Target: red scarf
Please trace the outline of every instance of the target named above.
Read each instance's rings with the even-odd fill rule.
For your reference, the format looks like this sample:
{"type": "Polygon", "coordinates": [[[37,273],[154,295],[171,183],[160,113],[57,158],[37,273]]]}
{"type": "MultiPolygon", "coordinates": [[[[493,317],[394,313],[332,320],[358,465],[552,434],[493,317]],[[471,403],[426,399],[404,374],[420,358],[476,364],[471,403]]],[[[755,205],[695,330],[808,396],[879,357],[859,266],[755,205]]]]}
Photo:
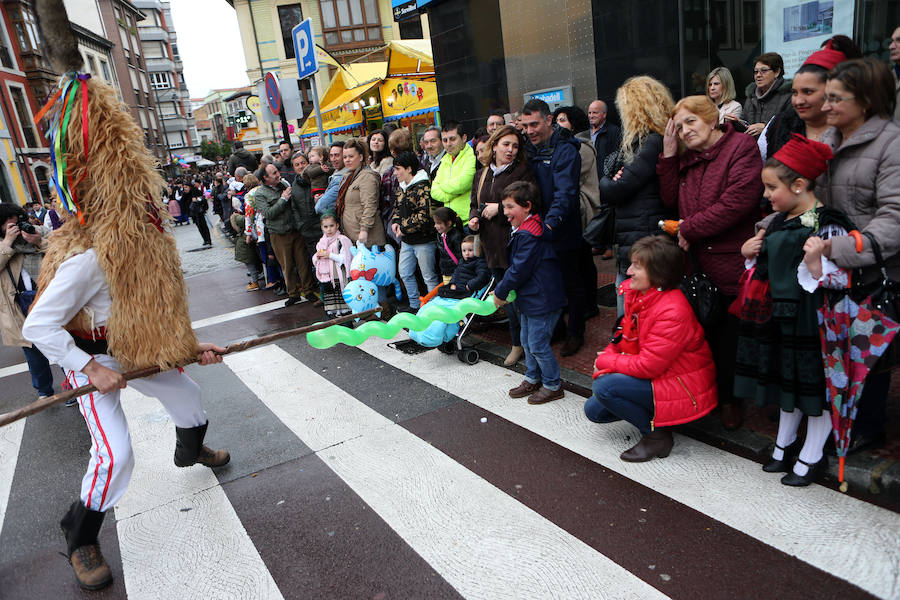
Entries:
{"type": "Polygon", "coordinates": [[[341,185],[335,207],[335,211],[339,221],[341,220],[345,207],[345,198],[350,186],[361,171],[361,168],[357,168],[356,170],[347,174],[341,185]]]}

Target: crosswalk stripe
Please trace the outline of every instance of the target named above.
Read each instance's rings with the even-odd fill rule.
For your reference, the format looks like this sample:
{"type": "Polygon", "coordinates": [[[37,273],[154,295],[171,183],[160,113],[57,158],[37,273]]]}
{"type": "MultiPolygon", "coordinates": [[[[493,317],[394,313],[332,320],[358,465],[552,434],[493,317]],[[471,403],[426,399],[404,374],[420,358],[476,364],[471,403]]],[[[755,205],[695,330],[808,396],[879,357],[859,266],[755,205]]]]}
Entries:
{"type": "Polygon", "coordinates": [[[240,357],[225,357],[226,365],[308,446],[319,453],[325,463],[445,579],[466,598],[537,597],[665,598],[663,594],[533,511],[524,506],[407,431],[366,406],[275,345],[247,351],[240,357]]]}
{"type": "Polygon", "coordinates": [[[174,427],[161,405],[131,388],[122,391],[121,405],[129,422],[135,456],[135,466],[128,490],[115,507],[116,524],[129,599],[180,599],[185,597],[185,590],[203,590],[203,597],[245,599],[281,599],[282,595],[212,471],[204,467],[178,468],[173,465],[174,427]]]}
{"type": "Polygon", "coordinates": [[[458,396],[585,457],[806,562],[881,597],[896,597],[900,588],[900,548],[896,542],[896,532],[900,530],[900,515],[816,485],[803,489],[785,488],[771,475],[763,473],[755,463],[676,434],[676,447],[667,459],[634,464],[621,461],[617,456],[630,445],[627,436],[634,436],[634,428],[626,423],[600,425],[589,422],[582,413],[583,399],[567,394],[565,399],[537,407],[508,397],[506,391],[517,384],[522,376],[486,362],[467,367],[435,351],[409,356],[388,348],[383,340],[370,339],[359,346],[362,350],[441,389],[453,390],[458,396]]]}
{"type": "Polygon", "coordinates": [[[23,419],[0,429],[0,531],[2,531],[14,475],[26,420],[23,419]]]}

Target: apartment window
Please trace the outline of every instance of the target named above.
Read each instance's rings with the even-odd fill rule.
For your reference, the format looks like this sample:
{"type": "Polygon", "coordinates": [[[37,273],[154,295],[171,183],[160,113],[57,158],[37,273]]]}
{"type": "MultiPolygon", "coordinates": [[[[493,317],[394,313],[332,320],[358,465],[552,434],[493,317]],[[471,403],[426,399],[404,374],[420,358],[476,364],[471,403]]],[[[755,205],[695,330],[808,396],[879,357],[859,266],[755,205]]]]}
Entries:
{"type": "Polygon", "coordinates": [[[295,55],[293,43],[292,28],[303,20],[301,5],[299,3],[277,6],[285,55],[286,59],[294,59],[295,55]]]}
{"type": "Polygon", "coordinates": [[[182,131],[177,131],[173,132],[167,132],[166,137],[168,144],[170,148],[180,148],[185,146],[185,141],[184,136],[182,131]]]}
{"type": "Polygon", "coordinates": [[[38,34],[34,18],[29,8],[25,6],[20,6],[11,8],[10,13],[21,52],[30,53],[39,51],[39,45],[38,41],[40,38],[38,34]]]}
{"type": "Polygon", "coordinates": [[[16,111],[21,129],[23,134],[26,147],[35,148],[39,146],[36,135],[31,114],[29,110],[23,89],[18,87],[11,87],[9,88],[16,111]]]}
{"type": "Polygon", "coordinates": [[[147,129],[148,125],[147,117],[146,116],[145,111],[142,110],[137,112],[139,112],[139,118],[142,128],[147,129]]]}
{"type": "Polygon", "coordinates": [[[322,26],[326,46],[357,46],[382,40],[381,24],[376,0],[320,0],[320,7],[322,18],[322,26]]]}
{"type": "Polygon", "coordinates": [[[8,41],[6,37],[6,32],[0,32],[0,63],[4,68],[11,69],[17,68],[13,65],[12,54],[10,50],[8,41]]]}
{"type": "Polygon", "coordinates": [[[36,166],[34,169],[35,177],[43,199],[50,199],[49,168],[42,166],[36,166]]]}
{"type": "Polygon", "coordinates": [[[180,56],[177,45],[175,44],[171,44],[171,49],[173,57],[176,60],[180,60],[180,56]]]}
{"type": "Polygon", "coordinates": [[[109,68],[107,62],[103,60],[99,60],[103,77],[107,82],[111,82],[111,78],[109,68]]]}
{"type": "Polygon", "coordinates": [[[398,22],[400,37],[402,39],[421,39],[423,36],[423,31],[421,17],[416,17],[398,22]]]}
{"type": "Polygon", "coordinates": [[[171,76],[169,72],[159,72],[155,73],[150,73],[151,81],[151,85],[155,90],[168,89],[172,87],[171,76]]]}
{"type": "Polygon", "coordinates": [[[97,74],[96,62],[93,56],[88,55],[87,58],[87,63],[89,68],[89,72],[93,75],[97,74]]]}

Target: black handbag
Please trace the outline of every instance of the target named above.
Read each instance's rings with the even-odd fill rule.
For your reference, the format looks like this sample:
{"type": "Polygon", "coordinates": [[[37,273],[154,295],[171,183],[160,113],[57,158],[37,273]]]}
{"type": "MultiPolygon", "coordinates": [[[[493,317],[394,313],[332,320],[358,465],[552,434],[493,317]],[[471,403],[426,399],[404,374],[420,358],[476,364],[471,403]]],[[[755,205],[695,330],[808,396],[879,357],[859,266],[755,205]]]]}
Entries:
{"type": "Polygon", "coordinates": [[[690,250],[691,264],[691,273],[685,276],[679,287],[686,297],[702,327],[707,331],[721,322],[725,316],[725,312],[721,299],[721,294],[715,283],[704,274],[694,253],[690,250]]]}
{"type": "MultiPolygon", "coordinates": [[[[863,301],[867,296],[871,298],[872,308],[880,312],[893,321],[900,323],[900,282],[890,279],[887,273],[886,266],[879,244],[870,232],[861,233],[869,239],[877,265],[881,271],[882,279],[868,284],[860,284],[854,294],[856,302],[863,301]]],[[[900,364],[900,345],[895,337],[887,350],[873,367],[870,372],[877,373],[888,371],[894,366],[900,364]]],[[[862,282],[862,277],[858,274],[854,279],[862,282]]]]}
{"type": "Polygon", "coordinates": [[[15,290],[15,300],[23,314],[27,315],[28,311],[33,303],[37,293],[37,290],[20,290],[8,264],[6,266],[6,270],[15,290]]]}
{"type": "Polygon", "coordinates": [[[607,204],[603,204],[585,228],[583,235],[584,241],[592,247],[601,248],[613,245],[615,241],[615,217],[613,208],[607,204]]]}

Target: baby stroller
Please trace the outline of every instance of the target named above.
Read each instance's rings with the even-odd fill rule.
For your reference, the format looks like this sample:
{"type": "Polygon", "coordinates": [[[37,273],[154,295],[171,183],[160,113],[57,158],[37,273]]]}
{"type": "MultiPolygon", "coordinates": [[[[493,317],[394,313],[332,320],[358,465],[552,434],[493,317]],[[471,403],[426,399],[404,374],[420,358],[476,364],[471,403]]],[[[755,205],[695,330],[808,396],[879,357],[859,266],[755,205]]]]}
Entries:
{"type": "MultiPolygon", "coordinates": [[[[461,326],[457,323],[435,323],[423,332],[410,331],[410,338],[422,346],[431,347],[437,347],[443,354],[451,354],[456,353],[457,357],[461,362],[472,365],[478,363],[480,356],[476,348],[464,346],[463,339],[477,315],[473,313],[466,316],[461,326]]],[[[495,282],[493,276],[486,286],[471,296],[485,301],[493,289],[495,282]]]]}

